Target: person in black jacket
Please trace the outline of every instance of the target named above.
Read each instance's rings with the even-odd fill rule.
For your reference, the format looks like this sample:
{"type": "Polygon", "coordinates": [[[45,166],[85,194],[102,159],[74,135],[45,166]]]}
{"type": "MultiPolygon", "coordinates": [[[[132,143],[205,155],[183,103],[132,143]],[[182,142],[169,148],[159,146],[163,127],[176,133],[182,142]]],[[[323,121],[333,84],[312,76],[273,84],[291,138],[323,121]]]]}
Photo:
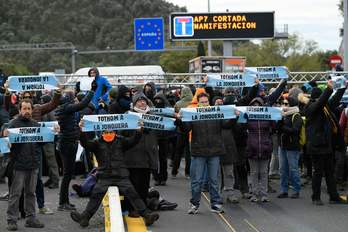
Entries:
{"type": "MultiPolygon", "coordinates": [[[[11,151],[13,156],[14,168],[8,204],[7,215],[8,226],[7,229],[11,231],[17,230],[17,223],[19,212],[19,201],[24,187],[25,208],[25,212],[27,219],[25,226],[35,228],[43,228],[44,226],[35,216],[35,193],[40,162],[41,148],[37,143],[18,143],[12,144],[11,151]]],[[[19,116],[11,121],[10,122],[8,128],[35,127],[40,125],[32,119],[33,104],[31,100],[25,99],[19,103],[19,116]]],[[[9,133],[6,128],[3,135],[7,137],[9,133]]]]}
{"type": "Polygon", "coordinates": [[[336,117],[332,112],[338,105],[346,89],[340,89],[330,98],[333,91],[333,81],[329,80],[327,86],[323,93],[319,88],[313,88],[310,101],[306,106],[304,110],[306,118],[306,145],[307,153],[311,155],[314,169],[314,172],[312,182],[312,202],[316,205],[323,205],[320,195],[321,195],[321,181],[324,173],[325,176],[328,192],[330,196],[330,203],[342,203],[336,188],[336,183],[334,175],[334,154],[335,150],[344,150],[345,146],[343,138],[340,132],[338,123],[336,117]]]}
{"type": "MultiPolygon", "coordinates": [[[[159,133],[158,140],[159,162],[159,166],[157,170],[152,174],[154,174],[155,184],[156,186],[160,185],[162,186],[166,185],[167,177],[168,179],[167,164],[167,160],[169,141],[169,136],[171,132],[167,131],[162,131],[160,132],[159,133]]],[[[157,108],[161,108],[170,107],[170,105],[168,101],[163,93],[159,93],[155,95],[154,100],[154,106],[157,108]]]]}
{"type": "Polygon", "coordinates": [[[80,102],[76,103],[74,101],[74,93],[70,91],[65,92],[61,99],[60,104],[56,111],[56,115],[60,129],[59,138],[60,136],[59,147],[59,151],[63,164],[63,178],[61,184],[58,211],[68,211],[75,210],[75,206],[69,202],[69,186],[72,176],[74,173],[74,168],[77,150],[78,146],[78,142],[80,131],[78,126],[79,118],[78,112],[87,107],[92,98],[97,87],[96,81],[93,81],[91,87],[91,91],[88,91],[86,95],[80,102]]]}
{"type": "MultiPolygon", "coordinates": [[[[130,173],[130,179],[136,190],[145,203],[147,198],[150,184],[150,176],[153,171],[158,169],[159,158],[158,157],[158,144],[157,131],[145,128],[142,132],[142,136],[140,140],[136,145],[125,151],[125,163],[130,173]]],[[[133,96],[133,106],[132,111],[134,112],[146,114],[151,110],[148,104],[150,101],[141,91],[139,93],[133,96]]],[[[135,131],[133,130],[128,130],[120,132],[123,136],[130,137],[134,135],[135,131]]]]}
{"type": "MultiPolygon", "coordinates": [[[[129,178],[129,172],[124,161],[124,151],[138,143],[142,135],[141,133],[137,132],[131,137],[125,137],[117,135],[115,131],[103,131],[100,139],[88,140],[86,134],[82,132],[80,139],[81,145],[95,154],[98,162],[97,175],[97,182],[93,189],[88,203],[83,213],[79,213],[76,211],[71,212],[71,218],[83,227],[88,227],[90,219],[97,211],[103,199],[105,194],[108,190],[109,186],[117,186],[121,195],[124,195],[129,201],[137,212],[144,217],[146,225],[152,225],[159,217],[159,215],[151,212],[147,207],[134,188],[129,178]]],[[[83,123],[79,124],[82,128],[83,123]]]]}
{"type": "Polygon", "coordinates": [[[290,97],[283,101],[283,119],[281,123],[280,130],[281,136],[280,134],[281,147],[279,159],[280,169],[281,192],[278,198],[288,198],[288,186],[290,182],[293,187],[294,192],[291,196],[291,198],[299,198],[299,195],[301,184],[299,169],[299,159],[301,147],[299,142],[300,138],[300,132],[303,122],[301,116],[299,112],[298,103],[297,99],[290,97]]]}

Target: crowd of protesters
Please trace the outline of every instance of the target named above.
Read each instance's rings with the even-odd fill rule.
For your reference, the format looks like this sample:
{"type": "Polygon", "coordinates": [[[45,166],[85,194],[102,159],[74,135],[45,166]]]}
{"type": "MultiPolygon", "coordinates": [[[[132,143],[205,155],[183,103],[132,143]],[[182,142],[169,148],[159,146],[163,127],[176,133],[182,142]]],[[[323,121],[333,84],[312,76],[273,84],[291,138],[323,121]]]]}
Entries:
{"type": "MultiPolygon", "coordinates": [[[[81,91],[79,82],[74,89],[59,89],[52,92],[22,92],[18,94],[9,92],[7,82],[2,83],[0,99],[0,122],[2,136],[7,137],[9,128],[34,127],[43,121],[58,121],[56,142],[52,143],[17,143],[11,145],[11,152],[3,155],[2,160],[1,181],[7,176],[9,192],[8,199],[7,219],[9,231],[16,231],[18,218],[26,218],[25,227],[43,228],[44,224],[37,219],[35,201],[41,214],[53,214],[53,211],[45,206],[44,187],[59,190],[59,204],[57,210],[70,212],[71,218],[83,227],[87,227],[92,216],[96,213],[109,186],[117,186],[126,199],[122,204],[123,210],[127,210],[130,216],[142,216],[147,226],[152,224],[160,218],[156,210],[174,209],[178,204],[164,200],[150,185],[152,175],[155,185],[167,185],[168,169],[173,179],[177,177],[183,156],[185,160],[184,176],[190,180],[192,196],[189,203],[188,214],[195,214],[199,212],[201,192],[205,191],[209,192],[212,212],[223,213],[223,202],[237,203],[242,199],[248,199],[252,202],[269,202],[270,182],[269,177],[280,176],[280,191],[278,198],[299,198],[301,189],[301,172],[312,185],[312,201],[314,205],[323,205],[321,198],[321,179],[325,177],[331,204],[347,203],[338,195],[337,184],[342,188],[347,178],[346,145],[348,141],[348,112],[341,100],[346,88],[340,88],[333,94],[333,84],[331,80],[324,86],[312,81],[302,86],[288,86],[286,81],[282,80],[277,87],[267,90],[265,85],[257,79],[253,87],[244,88],[241,92],[234,88],[216,89],[209,87],[188,86],[172,89],[160,89],[151,82],[139,87],[130,88],[124,85],[112,87],[106,78],[100,75],[97,68],[91,68],[87,74],[93,81],[88,91],[81,91]],[[148,114],[152,107],[159,108],[172,107],[174,111],[176,131],[163,131],[145,128],[140,124],[139,130],[129,130],[93,132],[80,132],[84,124],[82,119],[84,115],[101,114],[123,114],[129,112],[148,114]],[[235,119],[182,122],[180,110],[184,108],[216,106],[218,105],[255,106],[277,106],[282,108],[282,120],[278,121],[247,119],[247,123],[240,123],[235,119]],[[85,172],[90,172],[83,184],[71,186],[79,196],[90,196],[89,201],[84,211],[79,213],[69,198],[70,184],[75,175],[76,155],[79,143],[84,148],[85,172]],[[43,157],[45,157],[49,178],[44,184],[42,181],[43,157]],[[59,173],[61,167],[63,176],[60,182],[59,173]],[[94,156],[99,166],[94,168],[95,161],[94,156]],[[293,191],[289,195],[289,185],[293,191]]],[[[242,116],[236,109],[237,118],[242,116]]]]}

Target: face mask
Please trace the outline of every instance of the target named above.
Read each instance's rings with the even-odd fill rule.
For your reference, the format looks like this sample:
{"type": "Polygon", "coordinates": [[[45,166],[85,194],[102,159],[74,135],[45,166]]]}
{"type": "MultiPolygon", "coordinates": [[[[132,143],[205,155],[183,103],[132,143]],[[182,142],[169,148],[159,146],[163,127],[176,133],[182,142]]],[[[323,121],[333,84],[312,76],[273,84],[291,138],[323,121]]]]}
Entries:
{"type": "Polygon", "coordinates": [[[106,132],[102,133],[102,137],[105,142],[111,142],[115,139],[116,135],[116,133],[114,132],[107,132],[105,133],[106,132]]]}

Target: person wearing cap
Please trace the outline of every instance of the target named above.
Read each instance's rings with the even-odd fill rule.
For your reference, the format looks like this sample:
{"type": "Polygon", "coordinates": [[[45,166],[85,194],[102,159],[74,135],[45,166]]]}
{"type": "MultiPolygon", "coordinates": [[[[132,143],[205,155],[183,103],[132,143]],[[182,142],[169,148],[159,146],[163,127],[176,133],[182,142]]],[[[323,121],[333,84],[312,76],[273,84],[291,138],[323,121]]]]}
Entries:
{"type": "Polygon", "coordinates": [[[327,84],[327,88],[323,91],[315,86],[312,90],[310,100],[304,110],[306,118],[306,146],[307,152],[311,155],[314,169],[312,181],[312,202],[316,205],[323,205],[321,198],[321,181],[323,176],[325,175],[328,193],[330,197],[330,203],[334,204],[338,203],[342,203],[342,200],[337,192],[334,167],[335,151],[345,151],[345,145],[343,137],[341,133],[337,119],[333,111],[338,106],[346,88],[338,89],[336,92],[330,99],[330,97],[333,92],[333,82],[331,79],[327,84]]]}

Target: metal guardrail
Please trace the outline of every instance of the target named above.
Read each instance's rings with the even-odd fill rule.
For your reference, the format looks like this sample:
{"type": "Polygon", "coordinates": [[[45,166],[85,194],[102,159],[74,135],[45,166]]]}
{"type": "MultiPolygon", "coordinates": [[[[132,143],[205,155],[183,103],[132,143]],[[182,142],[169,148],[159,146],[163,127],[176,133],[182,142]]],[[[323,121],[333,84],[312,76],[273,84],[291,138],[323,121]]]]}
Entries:
{"type": "MultiPolygon", "coordinates": [[[[187,85],[194,84],[202,79],[207,74],[203,73],[167,73],[162,75],[112,75],[106,76],[110,82],[114,86],[123,85],[132,86],[143,85],[147,82],[152,81],[157,85],[164,86],[187,85]]],[[[330,79],[330,75],[343,75],[348,76],[348,72],[334,72],[331,71],[327,72],[290,72],[288,82],[290,84],[303,84],[312,80],[323,83],[330,79]]],[[[60,83],[67,86],[73,86],[83,75],[64,74],[66,75],[56,75],[60,83]]],[[[266,84],[275,84],[279,83],[279,79],[263,79],[262,82],[266,84]]]]}

